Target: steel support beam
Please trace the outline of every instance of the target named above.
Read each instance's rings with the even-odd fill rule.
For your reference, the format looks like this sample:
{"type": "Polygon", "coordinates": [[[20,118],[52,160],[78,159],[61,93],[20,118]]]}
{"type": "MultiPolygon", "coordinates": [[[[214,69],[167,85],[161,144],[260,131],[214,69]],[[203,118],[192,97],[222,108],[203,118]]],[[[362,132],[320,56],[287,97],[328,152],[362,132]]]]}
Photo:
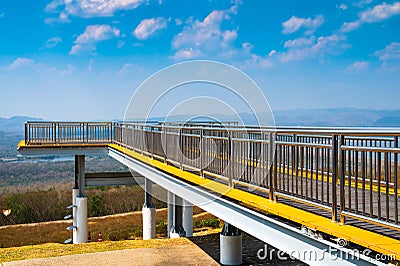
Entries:
{"type": "Polygon", "coordinates": [[[99,172],[85,173],[85,182],[86,186],[107,186],[130,185],[134,185],[138,184],[135,178],[136,177],[138,177],[142,178],[142,176],[132,171],[128,172],[99,172]]]}
{"type": "Polygon", "coordinates": [[[338,261],[342,265],[385,265],[362,254],[354,254],[354,251],[339,246],[335,243],[304,234],[301,230],[262,214],[206,191],[200,187],[193,186],[175,178],[154,168],[113,149],[109,149],[109,155],[113,158],[151,180],[171,192],[185,199],[189,199],[195,205],[201,206],[202,209],[220,218],[234,226],[296,258],[305,262],[311,265],[337,265],[338,261]],[[310,251],[312,251],[313,256],[310,256],[310,251]]]}

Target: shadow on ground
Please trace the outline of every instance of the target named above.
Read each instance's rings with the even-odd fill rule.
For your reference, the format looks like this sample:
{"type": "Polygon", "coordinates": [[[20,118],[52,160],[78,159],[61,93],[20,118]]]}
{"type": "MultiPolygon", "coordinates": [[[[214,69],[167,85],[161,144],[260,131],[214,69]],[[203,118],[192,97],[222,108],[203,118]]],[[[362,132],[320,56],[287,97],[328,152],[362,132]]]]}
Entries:
{"type": "MultiPolygon", "coordinates": [[[[243,261],[242,265],[308,265],[297,260],[292,259],[287,255],[280,252],[272,246],[268,246],[267,250],[267,254],[265,258],[259,258],[257,254],[264,256],[265,254],[265,243],[245,233],[243,233],[242,245],[243,249],[243,261]],[[259,252],[260,248],[263,251],[259,252]]],[[[197,236],[189,238],[190,240],[204,251],[210,256],[217,262],[219,263],[219,242],[220,234],[216,233],[202,236],[197,236]]]]}

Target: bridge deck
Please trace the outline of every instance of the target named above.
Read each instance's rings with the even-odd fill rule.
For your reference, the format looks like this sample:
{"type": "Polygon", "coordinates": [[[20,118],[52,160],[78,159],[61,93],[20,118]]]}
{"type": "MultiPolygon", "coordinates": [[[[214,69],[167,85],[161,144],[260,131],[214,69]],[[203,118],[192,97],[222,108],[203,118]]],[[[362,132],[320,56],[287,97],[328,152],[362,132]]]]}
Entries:
{"type": "MultiPolygon", "coordinates": [[[[307,227],[337,238],[343,238],[350,242],[370,249],[383,254],[395,254],[396,258],[400,258],[400,241],[395,238],[398,232],[391,237],[383,235],[381,227],[369,226],[359,220],[350,220],[344,224],[334,222],[329,218],[316,214],[322,211],[314,206],[296,202],[292,202],[287,199],[276,202],[265,197],[236,188],[231,188],[220,182],[202,177],[197,173],[180,168],[176,166],[126,148],[118,144],[92,143],[80,144],[76,143],[58,144],[45,143],[38,145],[27,144],[23,141],[18,144],[18,149],[21,153],[35,151],[50,150],[54,153],[65,154],[65,151],[72,150],[81,149],[85,150],[93,148],[111,149],[119,151],[128,156],[187,182],[196,185],[224,196],[224,197],[256,210],[260,212],[276,216],[292,222],[298,226],[303,225],[307,227]]],[[[392,229],[388,229],[389,232],[396,232],[392,229]]]]}

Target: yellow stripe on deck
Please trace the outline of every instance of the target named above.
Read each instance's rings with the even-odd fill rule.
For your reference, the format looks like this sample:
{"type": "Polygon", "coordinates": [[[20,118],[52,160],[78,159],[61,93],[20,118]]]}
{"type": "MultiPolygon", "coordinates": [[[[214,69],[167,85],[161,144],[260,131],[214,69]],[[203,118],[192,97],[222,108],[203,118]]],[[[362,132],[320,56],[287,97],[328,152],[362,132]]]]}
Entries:
{"type": "Polygon", "coordinates": [[[349,225],[342,225],[327,218],[280,203],[275,202],[260,196],[249,193],[238,189],[230,188],[223,184],[199,176],[193,173],[188,172],[171,165],[166,164],[115,144],[110,144],[109,147],[119,151],[131,157],[156,168],[195,184],[219,193],[227,197],[241,202],[246,205],[250,206],[267,213],[276,215],[311,228],[346,240],[378,252],[385,254],[395,254],[396,258],[400,258],[400,241],[369,231],[349,225]]]}
{"type": "Polygon", "coordinates": [[[52,143],[34,144],[26,144],[23,140],[19,142],[17,146],[17,150],[24,149],[50,149],[55,148],[53,149],[60,148],[85,148],[96,147],[94,148],[103,147],[108,147],[109,145],[110,144],[100,143],[63,143],[57,144],[52,143]]]}

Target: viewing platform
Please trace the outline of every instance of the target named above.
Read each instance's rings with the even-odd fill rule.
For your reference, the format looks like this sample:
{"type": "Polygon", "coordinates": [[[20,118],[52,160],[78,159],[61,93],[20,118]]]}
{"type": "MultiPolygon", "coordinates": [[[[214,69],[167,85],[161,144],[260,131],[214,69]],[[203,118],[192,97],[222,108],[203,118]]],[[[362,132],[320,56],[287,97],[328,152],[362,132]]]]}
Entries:
{"type": "MultiPolygon", "coordinates": [[[[145,208],[151,208],[151,184],[155,183],[169,191],[169,237],[185,232],[188,237],[193,230],[185,215],[190,217],[190,206],[198,205],[203,209],[224,220],[226,224],[221,234],[239,236],[240,229],[286,252],[297,250],[299,254],[289,254],[310,264],[333,263],[332,255],[350,264],[377,264],[395,261],[400,258],[400,234],[398,201],[399,171],[399,144],[400,128],[293,128],[285,127],[269,128],[245,127],[233,124],[179,123],[55,122],[26,122],[25,127],[25,139],[18,144],[18,151],[23,155],[76,155],[75,181],[78,197],[84,198],[85,177],[84,168],[84,156],[92,154],[107,154],[146,179],[145,189],[146,197],[145,208]],[[316,249],[318,257],[326,256],[317,261],[302,255],[301,251],[316,249]],[[330,247],[342,252],[328,253],[330,247]],[[354,248],[360,252],[354,256],[354,248]]],[[[146,237],[153,238],[151,227],[146,237]]],[[[154,218],[149,211],[149,224],[154,218]]]]}

